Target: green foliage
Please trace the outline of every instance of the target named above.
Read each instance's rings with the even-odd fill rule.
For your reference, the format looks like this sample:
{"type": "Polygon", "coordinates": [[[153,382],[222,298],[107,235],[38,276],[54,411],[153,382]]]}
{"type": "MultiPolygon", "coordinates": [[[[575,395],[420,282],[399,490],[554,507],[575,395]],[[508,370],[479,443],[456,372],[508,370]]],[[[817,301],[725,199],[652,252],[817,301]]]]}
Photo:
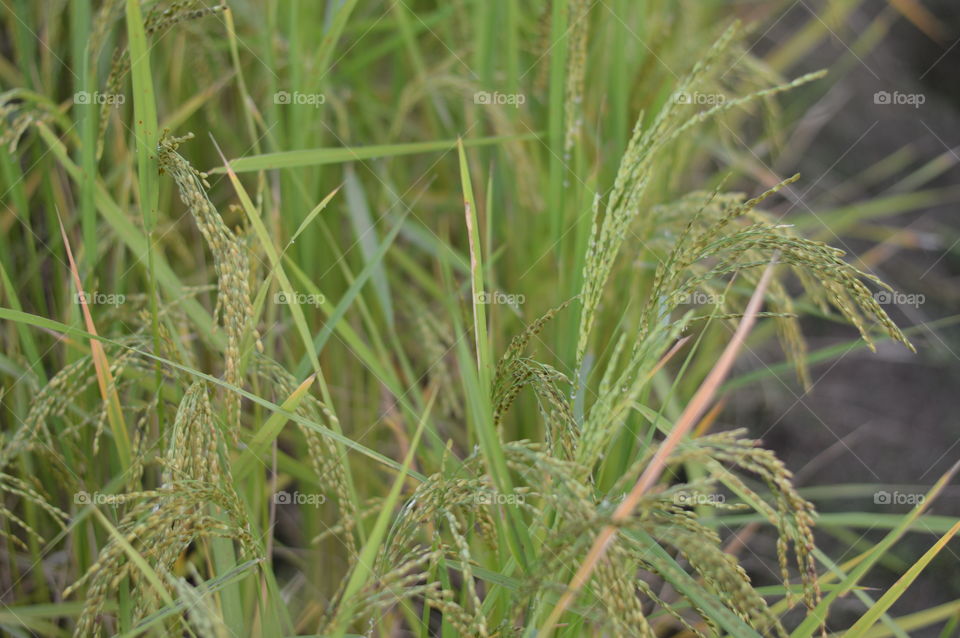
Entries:
{"type": "MultiPolygon", "coordinates": [[[[913,347],[873,295],[882,282],[847,261],[843,252],[783,224],[767,209],[799,176],[784,179],[753,197],[722,188],[732,179],[757,190],[736,165],[717,170],[710,150],[742,135],[777,142],[793,121],[779,110],[823,83],[823,72],[786,80],[789,68],[751,53],[742,28],[712,3],[555,2],[541,7],[518,2],[398,3],[384,13],[377,2],[133,2],[80,0],[69,16],[50,1],[6,10],[1,26],[15,41],[0,69],[0,163],[7,235],[0,239],[0,422],[0,533],[11,571],[0,626],[13,635],[304,635],[535,636],[600,532],[649,464],[741,316],[764,266],[779,261],[760,316],[775,327],[800,384],[810,384],[798,308],[847,321],[867,345],[886,338],[913,347]],[[106,99],[95,109],[63,102],[75,68],[106,99]],[[127,466],[99,379],[119,396],[133,455],[127,466]],[[73,270],[55,231],[58,212],[69,238],[83,232],[73,270]],[[90,22],[85,47],[61,47],[56,35],[90,22]],[[726,96],[706,109],[681,97],[700,93],[726,96]]],[[[625,522],[555,633],[562,636],[786,636],[797,623],[808,636],[826,621],[834,571],[814,546],[815,508],[795,487],[789,469],[741,428],[708,434],[706,421],[667,457],[664,476],[625,522]],[[762,589],[727,547],[731,511],[763,524],[781,583],[762,589]]],[[[856,626],[862,636],[886,615],[896,597],[886,596],[856,626]]],[[[905,575],[898,597],[947,541],[905,575]]],[[[923,511],[919,509],[888,537],[885,552],[923,511]]],[[[867,567],[840,582],[851,590],[867,567]]]]}

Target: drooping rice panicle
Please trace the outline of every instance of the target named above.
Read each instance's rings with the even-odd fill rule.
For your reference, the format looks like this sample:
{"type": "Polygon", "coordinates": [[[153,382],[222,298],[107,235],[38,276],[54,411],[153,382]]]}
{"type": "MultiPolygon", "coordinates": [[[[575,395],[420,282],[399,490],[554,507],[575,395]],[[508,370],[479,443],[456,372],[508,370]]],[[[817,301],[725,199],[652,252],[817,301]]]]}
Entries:
{"type": "MultiPolygon", "coordinates": [[[[251,273],[248,249],[225,224],[208,197],[205,188],[209,187],[205,174],[194,169],[177,151],[182,142],[193,137],[189,135],[181,138],[164,137],[159,144],[159,164],[176,182],[181,200],[190,212],[214,257],[214,267],[218,280],[217,315],[221,315],[227,338],[224,375],[227,382],[238,387],[242,385],[240,369],[240,345],[247,330],[253,330],[255,338],[259,342],[255,327],[251,325],[250,277],[251,273]]],[[[235,442],[239,440],[241,396],[231,391],[227,399],[227,420],[230,433],[235,442]]]]}

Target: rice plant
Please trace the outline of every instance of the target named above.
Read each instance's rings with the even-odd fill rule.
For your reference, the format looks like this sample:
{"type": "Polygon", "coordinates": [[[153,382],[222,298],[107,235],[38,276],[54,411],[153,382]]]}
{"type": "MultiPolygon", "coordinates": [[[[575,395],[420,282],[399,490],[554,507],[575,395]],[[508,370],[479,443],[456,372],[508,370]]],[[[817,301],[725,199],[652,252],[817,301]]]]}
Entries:
{"type": "MultiPolygon", "coordinates": [[[[829,72],[799,73],[751,50],[751,29],[717,3],[591,2],[318,2],[17,0],[3,10],[0,122],[4,234],[0,240],[2,440],[0,444],[0,627],[12,636],[161,636],[810,636],[843,630],[830,613],[841,594],[865,603],[850,635],[907,635],[888,609],[957,531],[956,525],[882,597],[861,587],[862,578],[919,519],[953,475],[948,474],[876,544],[833,559],[818,548],[817,507],[799,491],[787,466],[737,422],[721,428],[719,396],[738,356],[776,341],[799,389],[813,387],[801,315],[841,322],[855,343],[914,346],[876,297],[889,286],[845,252],[780,219],[777,206],[801,175],[760,183],[711,152],[741,135],[776,145],[829,72]],[[774,570],[758,579],[730,545],[747,528],[744,544],[774,570]]],[[[931,626],[949,617],[933,606],[924,621],[931,626]]],[[[776,15],[790,3],[758,2],[776,15]]]]}

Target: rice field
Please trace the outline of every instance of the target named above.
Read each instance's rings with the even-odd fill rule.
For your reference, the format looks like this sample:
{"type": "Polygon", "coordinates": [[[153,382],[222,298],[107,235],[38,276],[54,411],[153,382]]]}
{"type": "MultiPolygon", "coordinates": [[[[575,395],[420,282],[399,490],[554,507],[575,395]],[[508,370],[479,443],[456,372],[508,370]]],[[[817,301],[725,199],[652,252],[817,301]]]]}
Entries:
{"type": "MultiPolygon", "coordinates": [[[[798,396],[816,391],[820,366],[860,349],[923,358],[930,329],[893,310],[912,302],[878,275],[875,251],[914,236],[895,217],[958,194],[921,188],[947,168],[923,164],[895,192],[865,193],[847,208],[808,206],[804,198],[821,180],[779,160],[820,148],[804,135],[823,101],[896,23],[934,31],[941,23],[919,2],[891,1],[873,15],[862,1],[811,2],[805,14],[784,1],[521,0],[262,0],[3,0],[0,22],[0,633],[11,636],[372,637],[761,637],[958,635],[960,592],[905,614],[913,584],[955,564],[957,519],[938,513],[958,466],[905,493],[885,484],[823,486],[815,498],[757,432],[770,423],[733,417],[750,390],[778,380],[798,396]],[[856,487],[873,501],[821,516],[819,504],[856,487]],[[847,50],[829,65],[810,71],[804,61],[836,37],[847,50]],[[846,240],[866,227],[891,233],[852,254],[846,240]],[[807,337],[811,325],[840,336],[828,346],[807,337]]],[[[919,110],[927,96],[893,91],[875,104],[919,110]]],[[[857,178],[884,174],[894,160],[880,157],[857,178]]]]}

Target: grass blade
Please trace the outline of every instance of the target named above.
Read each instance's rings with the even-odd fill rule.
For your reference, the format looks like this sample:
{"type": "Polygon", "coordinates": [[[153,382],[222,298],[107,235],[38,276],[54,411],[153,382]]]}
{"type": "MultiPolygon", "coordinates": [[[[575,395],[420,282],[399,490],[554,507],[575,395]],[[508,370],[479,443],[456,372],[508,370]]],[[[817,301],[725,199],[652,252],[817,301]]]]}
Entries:
{"type": "MultiPolygon", "coordinates": [[[[238,173],[254,171],[280,169],[341,163],[377,158],[401,156],[446,151],[456,148],[459,140],[440,141],[336,148],[309,149],[272,153],[235,159],[229,162],[231,168],[238,173]]],[[[494,145],[510,141],[532,140],[537,138],[536,134],[526,134],[473,139],[463,141],[465,147],[494,145]]],[[[226,172],[224,168],[215,168],[210,172],[215,173],[226,172]]]]}
{"type": "Polygon", "coordinates": [[[960,530],[960,522],[956,522],[953,527],[936,542],[926,553],[903,574],[897,581],[845,634],[846,638],[863,638],[869,630],[903,594],[935,557],[960,530]]]}
{"type": "MultiPolygon", "coordinates": [[[[122,471],[126,472],[132,462],[132,448],[117,390],[103,346],[99,341],[92,339],[90,343],[91,353],[94,363],[101,397],[108,406],[108,418],[116,445],[122,471]]],[[[90,334],[96,336],[97,332],[79,274],[79,270],[75,261],[66,232],[61,221],[60,230],[68,258],[72,277],[76,288],[76,297],[79,302],[87,330],[90,334]]]]}

